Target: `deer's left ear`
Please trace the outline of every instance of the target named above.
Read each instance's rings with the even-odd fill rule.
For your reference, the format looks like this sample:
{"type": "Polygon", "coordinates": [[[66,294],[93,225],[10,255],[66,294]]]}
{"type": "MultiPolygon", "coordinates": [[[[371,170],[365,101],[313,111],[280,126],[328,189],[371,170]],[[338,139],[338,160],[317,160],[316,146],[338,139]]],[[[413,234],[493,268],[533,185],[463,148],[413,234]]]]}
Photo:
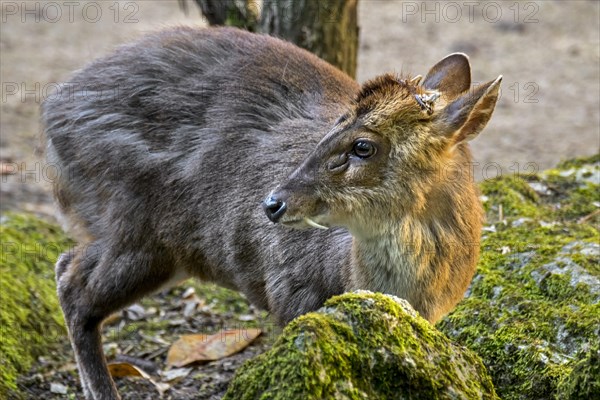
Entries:
{"type": "Polygon", "coordinates": [[[492,116],[499,94],[500,84],[503,76],[499,76],[497,79],[478,86],[474,90],[465,92],[440,111],[436,119],[441,126],[439,128],[448,136],[453,138],[454,143],[458,143],[464,141],[468,141],[476,137],[484,128],[492,116]]]}
{"type": "Polygon", "coordinates": [[[455,98],[462,93],[470,89],[471,81],[471,69],[468,57],[462,53],[453,53],[441,60],[428,71],[422,86],[429,90],[433,90],[441,92],[443,96],[451,99],[455,98]]]}

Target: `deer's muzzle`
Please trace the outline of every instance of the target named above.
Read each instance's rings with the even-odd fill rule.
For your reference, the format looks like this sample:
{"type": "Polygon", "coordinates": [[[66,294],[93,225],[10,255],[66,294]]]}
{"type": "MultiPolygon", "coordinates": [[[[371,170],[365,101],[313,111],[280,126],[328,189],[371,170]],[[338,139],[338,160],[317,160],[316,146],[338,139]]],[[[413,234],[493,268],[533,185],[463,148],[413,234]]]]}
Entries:
{"type": "Polygon", "coordinates": [[[287,209],[286,202],[273,195],[267,198],[267,199],[263,201],[263,208],[267,216],[272,222],[277,223],[279,220],[285,213],[287,209]]]}

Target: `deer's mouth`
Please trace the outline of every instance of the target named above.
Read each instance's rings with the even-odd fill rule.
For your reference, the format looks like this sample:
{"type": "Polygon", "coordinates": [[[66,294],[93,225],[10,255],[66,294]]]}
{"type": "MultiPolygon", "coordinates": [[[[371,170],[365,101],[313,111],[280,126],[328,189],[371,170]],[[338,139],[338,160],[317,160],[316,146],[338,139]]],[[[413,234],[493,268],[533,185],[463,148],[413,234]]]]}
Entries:
{"type": "Polygon", "coordinates": [[[326,230],[330,228],[318,222],[314,218],[304,217],[305,218],[289,219],[280,221],[283,225],[298,229],[307,228],[311,227],[326,230]]]}
{"type": "Polygon", "coordinates": [[[323,225],[322,225],[318,223],[312,219],[307,217],[306,216],[303,220],[303,222],[312,227],[325,230],[329,229],[327,226],[323,225]]]}

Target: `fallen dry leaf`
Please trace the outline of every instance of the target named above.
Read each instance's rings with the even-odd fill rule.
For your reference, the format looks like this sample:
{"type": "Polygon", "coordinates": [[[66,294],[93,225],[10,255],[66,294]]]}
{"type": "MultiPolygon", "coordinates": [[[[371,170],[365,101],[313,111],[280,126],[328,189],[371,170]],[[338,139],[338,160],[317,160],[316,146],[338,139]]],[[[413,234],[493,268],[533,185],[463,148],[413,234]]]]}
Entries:
{"type": "Polygon", "coordinates": [[[108,364],[108,368],[110,373],[112,377],[117,378],[128,377],[141,377],[147,380],[154,385],[157,390],[161,396],[170,388],[169,384],[157,382],[150,377],[150,375],[141,369],[129,363],[125,362],[120,362],[118,363],[112,363],[108,364]]]}
{"type": "Polygon", "coordinates": [[[242,329],[238,330],[225,330],[213,335],[199,334],[183,336],[170,347],[167,357],[167,365],[177,367],[181,367],[194,362],[203,361],[212,361],[221,359],[234,354],[244,349],[262,333],[260,329],[242,329]]]}
{"type": "Polygon", "coordinates": [[[162,380],[168,382],[176,381],[186,377],[192,370],[192,368],[175,368],[177,369],[173,369],[163,372],[162,375],[162,380]]]}
{"type": "Polygon", "coordinates": [[[137,321],[145,318],[146,314],[145,308],[138,304],[133,304],[125,309],[123,312],[127,319],[133,321],[137,321]]]}
{"type": "Polygon", "coordinates": [[[181,297],[184,299],[187,299],[195,295],[195,288],[192,287],[188,287],[184,292],[181,297]]]}
{"type": "Polygon", "coordinates": [[[129,355],[122,352],[121,354],[117,354],[112,363],[127,363],[141,369],[151,375],[158,371],[159,366],[153,362],[148,360],[147,359],[129,355]]]}
{"type": "Polygon", "coordinates": [[[165,392],[171,388],[171,385],[167,383],[161,382],[155,382],[154,385],[161,396],[163,396],[165,392]]]}
{"type": "Polygon", "coordinates": [[[115,363],[108,364],[108,368],[110,373],[112,377],[119,378],[130,376],[139,376],[149,380],[151,380],[150,376],[145,372],[141,369],[129,363],[125,362],[121,362],[115,363]]]}
{"type": "Polygon", "coordinates": [[[185,301],[185,304],[183,312],[184,317],[190,317],[194,314],[200,303],[199,301],[191,300],[187,301],[185,301]]]}

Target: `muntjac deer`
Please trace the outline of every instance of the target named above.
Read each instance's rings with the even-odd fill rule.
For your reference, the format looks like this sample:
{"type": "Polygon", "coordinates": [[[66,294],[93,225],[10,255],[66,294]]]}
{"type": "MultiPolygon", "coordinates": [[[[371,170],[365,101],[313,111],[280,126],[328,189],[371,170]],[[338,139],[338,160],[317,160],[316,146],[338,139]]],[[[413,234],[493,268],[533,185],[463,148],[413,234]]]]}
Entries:
{"type": "Polygon", "coordinates": [[[422,316],[434,323],[461,299],[475,271],[483,215],[472,178],[468,141],[479,134],[491,117],[498,96],[501,77],[471,89],[470,64],[465,54],[452,54],[437,63],[423,79],[386,74],[360,85],[351,78],[302,49],[278,39],[228,28],[200,29],[180,27],[146,36],[87,66],[70,80],[76,89],[48,98],[43,107],[48,162],[60,168],[61,176],[54,183],[55,196],[66,224],[80,244],[57,261],[56,272],[59,295],[87,399],[119,399],[101,348],[100,323],[111,313],[170,282],[195,277],[242,291],[253,304],[270,311],[281,324],[321,306],[329,296],[356,289],[384,292],[407,299],[422,316]]]}

